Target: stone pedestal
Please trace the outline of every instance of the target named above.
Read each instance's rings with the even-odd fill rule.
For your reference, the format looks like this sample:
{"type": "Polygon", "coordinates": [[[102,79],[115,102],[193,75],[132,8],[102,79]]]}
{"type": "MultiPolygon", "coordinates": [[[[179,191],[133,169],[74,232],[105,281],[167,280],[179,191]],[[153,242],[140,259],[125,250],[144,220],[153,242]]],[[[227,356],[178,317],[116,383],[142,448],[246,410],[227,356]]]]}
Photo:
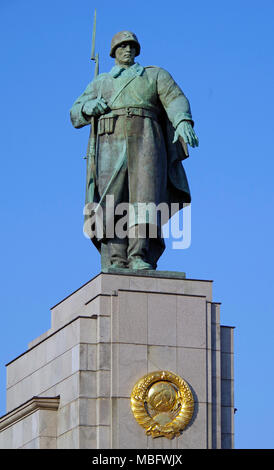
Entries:
{"type": "Polygon", "coordinates": [[[149,274],[100,274],[51,309],[51,329],[30,343],[28,350],[7,365],[7,414],[0,418],[0,448],[134,449],[233,448],[233,417],[234,413],[233,392],[233,328],[220,326],[220,304],[212,301],[212,281],[185,279],[183,274],[157,272],[149,274]],[[157,370],[167,370],[181,376],[191,388],[195,403],[194,415],[190,423],[180,436],[170,440],[165,437],[154,438],[146,436],[144,429],[136,422],[130,407],[130,397],[133,386],[144,374],[157,370]]]}

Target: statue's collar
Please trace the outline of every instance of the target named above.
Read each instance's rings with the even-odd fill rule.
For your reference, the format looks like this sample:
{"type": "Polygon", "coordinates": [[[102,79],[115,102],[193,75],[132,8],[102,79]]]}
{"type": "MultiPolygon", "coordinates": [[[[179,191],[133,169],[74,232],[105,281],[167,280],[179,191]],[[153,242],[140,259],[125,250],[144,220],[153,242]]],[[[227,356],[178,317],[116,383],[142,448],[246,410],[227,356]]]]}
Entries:
{"type": "Polygon", "coordinates": [[[128,68],[123,68],[116,65],[111,69],[109,73],[113,78],[117,78],[119,76],[123,73],[123,77],[125,75],[131,76],[129,75],[142,75],[143,71],[144,71],[144,67],[143,67],[138,63],[134,63],[133,65],[128,68]]]}

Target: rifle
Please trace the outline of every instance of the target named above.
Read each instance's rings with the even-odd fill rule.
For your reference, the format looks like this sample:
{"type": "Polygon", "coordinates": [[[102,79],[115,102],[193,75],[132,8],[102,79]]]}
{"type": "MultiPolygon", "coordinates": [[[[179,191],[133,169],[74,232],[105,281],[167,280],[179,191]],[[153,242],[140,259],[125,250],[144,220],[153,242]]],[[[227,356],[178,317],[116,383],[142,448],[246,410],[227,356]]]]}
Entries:
{"type": "MultiPolygon", "coordinates": [[[[90,132],[87,150],[86,161],[86,188],[85,205],[93,201],[93,195],[91,191],[92,189],[94,190],[95,181],[96,173],[95,163],[96,147],[96,121],[94,116],[92,116],[90,122],[90,132]]],[[[93,30],[92,37],[91,60],[95,62],[94,78],[96,78],[99,73],[99,56],[98,52],[95,56],[95,48],[96,26],[96,8],[94,14],[93,30]]]]}

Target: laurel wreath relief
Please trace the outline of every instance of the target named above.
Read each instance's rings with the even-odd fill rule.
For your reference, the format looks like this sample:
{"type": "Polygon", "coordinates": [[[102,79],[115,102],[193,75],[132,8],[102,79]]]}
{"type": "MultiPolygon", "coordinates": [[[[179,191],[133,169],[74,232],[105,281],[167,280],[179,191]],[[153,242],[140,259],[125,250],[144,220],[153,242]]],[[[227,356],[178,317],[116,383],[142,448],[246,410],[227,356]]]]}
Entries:
{"type": "Polygon", "coordinates": [[[156,371],[143,376],[135,385],[131,394],[131,408],[137,422],[146,430],[146,434],[154,438],[162,436],[166,437],[170,439],[181,434],[182,430],[187,426],[193,416],[194,408],[194,401],[192,393],[188,385],[182,378],[175,374],[168,371],[156,371]],[[165,411],[161,413],[157,413],[157,401],[150,398],[150,392],[153,388],[159,388],[158,397],[159,409],[165,411]]]}

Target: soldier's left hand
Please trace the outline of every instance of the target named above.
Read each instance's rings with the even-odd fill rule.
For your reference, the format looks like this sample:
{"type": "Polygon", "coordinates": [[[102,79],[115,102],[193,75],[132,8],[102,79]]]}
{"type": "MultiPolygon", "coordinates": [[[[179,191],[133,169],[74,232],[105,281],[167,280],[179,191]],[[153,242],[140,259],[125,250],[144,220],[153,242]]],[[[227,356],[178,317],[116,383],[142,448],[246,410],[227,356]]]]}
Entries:
{"type": "Polygon", "coordinates": [[[193,129],[192,124],[188,121],[182,121],[178,126],[175,131],[175,133],[173,143],[174,143],[178,140],[179,136],[181,136],[185,142],[185,143],[190,145],[191,147],[195,147],[199,145],[199,141],[193,129]]]}

